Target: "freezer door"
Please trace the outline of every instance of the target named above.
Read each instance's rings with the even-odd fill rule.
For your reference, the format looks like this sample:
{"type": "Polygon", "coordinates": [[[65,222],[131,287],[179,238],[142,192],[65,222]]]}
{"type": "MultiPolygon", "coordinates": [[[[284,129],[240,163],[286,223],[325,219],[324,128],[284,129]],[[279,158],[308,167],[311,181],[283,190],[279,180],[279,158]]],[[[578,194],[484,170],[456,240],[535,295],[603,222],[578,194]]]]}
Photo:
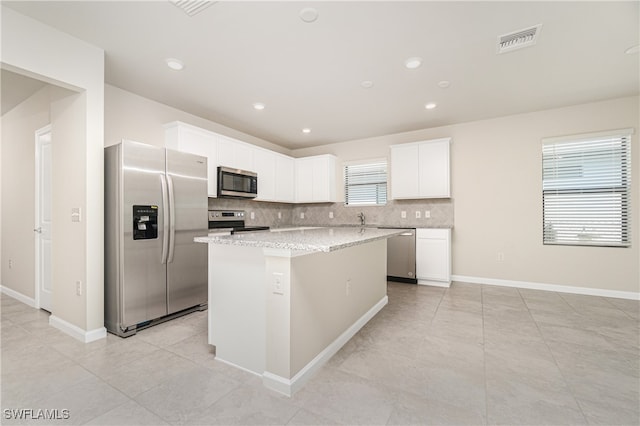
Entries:
{"type": "Polygon", "coordinates": [[[166,150],[167,177],[169,189],[170,209],[169,249],[167,263],[167,291],[168,313],[174,313],[198,305],[207,304],[207,244],[193,242],[195,237],[208,235],[207,158],[181,152],[166,150]]]}
{"type": "Polygon", "coordinates": [[[162,261],[163,242],[166,236],[164,226],[165,216],[162,187],[165,167],[165,150],[160,148],[139,143],[126,141],[122,145],[122,190],[123,198],[122,209],[122,239],[123,249],[121,258],[122,270],[122,278],[120,299],[121,307],[121,327],[127,327],[163,316],[167,314],[166,292],[166,268],[162,261]],[[156,232],[143,232],[153,226],[157,227],[156,232]],[[149,215],[145,215],[145,209],[149,210],[149,215]],[[152,218],[155,209],[157,216],[152,218]],[[138,232],[134,232],[134,226],[138,232]]]}

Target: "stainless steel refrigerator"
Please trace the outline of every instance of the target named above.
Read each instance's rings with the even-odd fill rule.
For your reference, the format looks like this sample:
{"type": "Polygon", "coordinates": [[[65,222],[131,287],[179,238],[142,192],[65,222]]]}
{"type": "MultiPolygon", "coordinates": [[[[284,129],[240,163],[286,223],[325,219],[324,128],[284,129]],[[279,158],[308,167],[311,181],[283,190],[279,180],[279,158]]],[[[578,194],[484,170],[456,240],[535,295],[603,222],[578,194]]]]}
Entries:
{"type": "Polygon", "coordinates": [[[207,158],[130,141],[123,141],[116,145],[105,148],[105,327],[112,333],[125,337],[134,334],[140,329],[195,310],[205,310],[207,305],[207,245],[193,242],[194,237],[208,235],[207,158]]]}

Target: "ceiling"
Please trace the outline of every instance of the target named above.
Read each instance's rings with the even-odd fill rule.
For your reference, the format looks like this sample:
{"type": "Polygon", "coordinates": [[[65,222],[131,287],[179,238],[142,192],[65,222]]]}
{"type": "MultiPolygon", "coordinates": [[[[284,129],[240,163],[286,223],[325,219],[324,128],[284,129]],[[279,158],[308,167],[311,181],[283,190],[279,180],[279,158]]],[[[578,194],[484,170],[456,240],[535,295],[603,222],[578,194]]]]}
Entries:
{"type": "Polygon", "coordinates": [[[133,1],[20,2],[2,1],[7,6],[104,49],[107,83],[292,149],[389,134],[639,94],[639,54],[625,54],[627,49],[639,43],[640,2],[435,2],[431,1],[343,2],[218,2],[191,18],[168,1],[133,1]],[[542,23],[536,45],[504,54],[496,54],[498,36],[542,23]],[[307,23],[300,18],[301,9],[314,7],[319,15],[315,22],[307,23]],[[182,72],[167,68],[165,58],[178,58],[185,64],[182,72]],[[416,56],[423,58],[422,67],[407,70],[404,60],[416,56]],[[255,102],[265,103],[263,111],[252,108],[255,102]],[[436,109],[426,110],[425,103],[436,102],[436,109]],[[362,81],[373,81],[373,87],[363,88],[362,81]],[[450,82],[449,88],[438,87],[442,80],[450,82]]]}
{"type": "Polygon", "coordinates": [[[46,83],[6,70],[2,69],[0,73],[1,102],[0,115],[1,116],[12,109],[46,85],[46,83]]]}

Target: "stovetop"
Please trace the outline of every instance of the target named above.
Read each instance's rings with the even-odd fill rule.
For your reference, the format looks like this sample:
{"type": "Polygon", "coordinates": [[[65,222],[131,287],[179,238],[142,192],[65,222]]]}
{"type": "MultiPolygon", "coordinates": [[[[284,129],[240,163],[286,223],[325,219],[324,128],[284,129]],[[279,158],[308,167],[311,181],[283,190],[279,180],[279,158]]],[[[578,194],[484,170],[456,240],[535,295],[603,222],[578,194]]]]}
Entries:
{"type": "Polygon", "coordinates": [[[245,220],[244,222],[245,213],[244,211],[234,210],[209,210],[208,215],[209,220],[208,225],[208,229],[230,229],[231,233],[269,230],[269,226],[245,226],[245,220]]]}

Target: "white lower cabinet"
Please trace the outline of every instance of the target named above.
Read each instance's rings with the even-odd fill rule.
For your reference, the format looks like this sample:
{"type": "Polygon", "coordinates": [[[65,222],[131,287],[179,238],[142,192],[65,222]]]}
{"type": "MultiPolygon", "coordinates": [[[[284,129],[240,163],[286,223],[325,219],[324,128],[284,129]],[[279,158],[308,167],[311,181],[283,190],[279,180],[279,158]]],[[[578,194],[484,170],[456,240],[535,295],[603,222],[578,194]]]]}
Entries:
{"type": "Polygon", "coordinates": [[[451,229],[429,228],[421,228],[416,230],[416,276],[419,284],[449,287],[451,280],[451,229]]]}

